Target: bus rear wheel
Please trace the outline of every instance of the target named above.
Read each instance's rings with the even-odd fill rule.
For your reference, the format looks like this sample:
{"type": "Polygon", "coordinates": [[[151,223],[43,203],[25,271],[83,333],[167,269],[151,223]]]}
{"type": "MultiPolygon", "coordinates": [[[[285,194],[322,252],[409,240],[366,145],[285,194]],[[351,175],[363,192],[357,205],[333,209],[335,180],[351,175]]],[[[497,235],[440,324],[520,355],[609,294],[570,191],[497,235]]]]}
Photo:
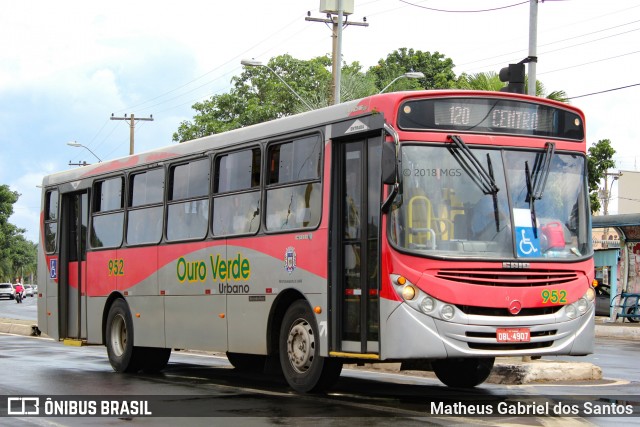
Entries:
{"type": "Polygon", "coordinates": [[[441,382],[450,387],[472,388],[484,382],[489,376],[494,364],[495,358],[467,358],[447,359],[437,360],[432,362],[432,367],[435,374],[441,382]]]}
{"type": "Polygon", "coordinates": [[[109,311],[106,326],[106,344],[109,360],[111,365],[116,372],[125,372],[132,373],[140,370],[140,362],[142,358],[142,349],[133,346],[133,324],[130,312],[127,304],[123,299],[119,299],[114,302],[109,311]]]}
{"type": "Polygon", "coordinates": [[[293,389],[301,393],[322,391],[334,384],[339,377],[342,367],[342,362],[335,359],[320,356],[318,327],[314,315],[306,301],[298,300],[291,305],[286,312],[281,326],[279,350],[281,366],[286,380],[293,389]]]}

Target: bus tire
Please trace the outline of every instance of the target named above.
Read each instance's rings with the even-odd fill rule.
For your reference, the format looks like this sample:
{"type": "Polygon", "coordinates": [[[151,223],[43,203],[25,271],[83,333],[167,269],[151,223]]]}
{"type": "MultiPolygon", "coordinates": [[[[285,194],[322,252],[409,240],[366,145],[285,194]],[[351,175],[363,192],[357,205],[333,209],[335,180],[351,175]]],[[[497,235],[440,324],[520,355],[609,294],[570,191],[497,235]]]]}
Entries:
{"type": "Polygon", "coordinates": [[[263,373],[265,368],[266,356],[262,355],[247,354],[243,353],[238,353],[228,352],[226,353],[228,360],[235,369],[242,372],[259,373],[263,373]]]}
{"type": "Polygon", "coordinates": [[[303,300],[298,300],[291,305],[286,312],[283,319],[280,332],[279,345],[280,362],[284,376],[289,385],[295,390],[302,393],[322,391],[331,386],[336,382],[340,375],[343,363],[339,360],[320,356],[319,335],[315,317],[307,302],[303,300]]]}
{"type": "Polygon", "coordinates": [[[142,351],[141,364],[140,362],[141,368],[144,373],[151,374],[159,373],[161,371],[167,366],[171,353],[171,349],[169,348],[143,347],[145,348],[135,348],[139,351],[142,351]]]}
{"type": "Polygon", "coordinates": [[[133,373],[140,371],[140,361],[142,357],[142,349],[133,346],[134,340],[134,334],[132,318],[127,304],[123,299],[118,299],[113,302],[107,317],[106,330],[105,338],[108,356],[111,365],[116,372],[122,372],[133,373]]]}
{"type": "Polygon", "coordinates": [[[462,358],[437,360],[432,362],[432,367],[436,376],[441,382],[450,387],[472,388],[484,382],[490,374],[494,364],[495,358],[491,357],[489,358],[462,358]]]}

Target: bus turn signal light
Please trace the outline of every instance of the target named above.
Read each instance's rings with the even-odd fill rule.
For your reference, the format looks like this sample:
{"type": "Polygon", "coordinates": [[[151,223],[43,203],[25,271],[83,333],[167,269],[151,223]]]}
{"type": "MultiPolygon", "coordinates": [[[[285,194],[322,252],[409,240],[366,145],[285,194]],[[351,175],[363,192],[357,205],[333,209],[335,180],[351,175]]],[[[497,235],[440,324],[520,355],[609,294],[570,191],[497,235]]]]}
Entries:
{"type": "Polygon", "coordinates": [[[313,310],[315,314],[321,314],[322,312],[322,308],[319,306],[315,306],[313,310]]]}

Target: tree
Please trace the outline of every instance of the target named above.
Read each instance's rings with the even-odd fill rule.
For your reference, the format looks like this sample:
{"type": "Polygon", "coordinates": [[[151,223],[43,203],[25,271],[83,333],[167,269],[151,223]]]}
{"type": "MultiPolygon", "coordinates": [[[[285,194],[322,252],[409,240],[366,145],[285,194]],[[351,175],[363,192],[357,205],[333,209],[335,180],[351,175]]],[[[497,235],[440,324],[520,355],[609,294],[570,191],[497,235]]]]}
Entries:
{"type": "Polygon", "coordinates": [[[193,122],[187,121],[182,122],[173,137],[174,141],[181,142],[262,122],[308,110],[277,76],[286,81],[289,86],[304,99],[324,99],[329,95],[331,78],[330,68],[331,59],[325,56],[305,61],[296,59],[287,54],[272,58],[267,64],[278,76],[265,67],[246,67],[241,75],[232,79],[233,87],[229,93],[213,96],[208,100],[194,104],[192,108],[199,112],[194,117],[193,122]]]}
{"type": "MultiPolygon", "coordinates": [[[[615,162],[612,160],[616,150],[612,147],[610,139],[604,139],[592,144],[588,151],[587,159],[588,173],[588,182],[590,195],[591,209],[593,213],[599,212],[601,206],[599,198],[600,182],[605,176],[608,170],[615,167],[615,162]]],[[[606,193],[610,189],[604,189],[606,193]]]]}
{"type": "Polygon", "coordinates": [[[0,278],[4,281],[12,281],[19,276],[32,274],[36,274],[37,254],[37,245],[31,242],[26,240],[23,234],[25,230],[17,227],[8,221],[13,212],[13,205],[18,201],[20,194],[14,191],[11,191],[8,185],[0,185],[0,278]]]}
{"type": "MultiPolygon", "coordinates": [[[[461,89],[474,90],[499,91],[506,86],[504,82],[500,81],[499,76],[496,72],[484,72],[470,75],[464,73],[460,75],[456,82],[456,87],[461,89]]],[[[565,92],[561,90],[556,91],[546,94],[546,90],[542,82],[538,80],[536,82],[536,96],[543,97],[561,102],[569,102],[565,92]]],[[[524,87],[528,87],[526,81],[524,87]]]]}
{"type": "Polygon", "coordinates": [[[400,79],[394,85],[393,90],[438,89],[446,89],[454,87],[456,81],[453,69],[454,65],[452,60],[437,52],[432,53],[405,48],[401,48],[389,54],[386,59],[380,59],[377,65],[370,68],[366,74],[373,76],[378,90],[382,89],[394,79],[407,72],[421,72],[425,74],[425,79],[400,79]]]}

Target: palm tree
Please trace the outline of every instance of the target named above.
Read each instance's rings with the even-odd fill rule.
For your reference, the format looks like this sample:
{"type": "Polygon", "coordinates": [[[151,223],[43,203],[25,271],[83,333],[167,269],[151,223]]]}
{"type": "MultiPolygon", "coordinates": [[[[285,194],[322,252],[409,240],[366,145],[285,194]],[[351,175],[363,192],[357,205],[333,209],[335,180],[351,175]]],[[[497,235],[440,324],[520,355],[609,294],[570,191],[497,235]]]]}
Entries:
{"type": "MultiPolygon", "coordinates": [[[[506,85],[499,78],[498,74],[494,72],[483,72],[470,75],[464,73],[457,79],[456,86],[460,89],[494,91],[499,91],[506,85]]],[[[553,91],[547,95],[544,85],[538,80],[536,82],[536,96],[543,97],[562,102],[568,103],[567,95],[563,90],[553,91]]],[[[527,87],[527,83],[525,79],[525,87],[527,87]]]]}

